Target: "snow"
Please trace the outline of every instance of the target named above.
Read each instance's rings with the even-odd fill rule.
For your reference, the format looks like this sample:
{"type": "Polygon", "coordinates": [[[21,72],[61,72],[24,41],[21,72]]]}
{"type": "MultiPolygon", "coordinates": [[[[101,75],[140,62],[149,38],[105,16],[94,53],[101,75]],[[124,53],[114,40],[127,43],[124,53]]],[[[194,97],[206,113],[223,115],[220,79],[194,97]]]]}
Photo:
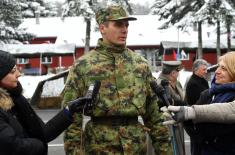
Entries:
{"type": "Polygon", "coordinates": [[[73,54],[75,50],[75,44],[60,44],[62,45],[54,44],[2,44],[0,47],[2,50],[9,51],[13,54],[23,54],[27,53],[28,54],[45,53],[63,54],[73,54]]]}
{"type": "MultiPolygon", "coordinates": [[[[53,76],[55,74],[47,74],[49,75],[39,76],[21,76],[19,79],[20,83],[21,82],[23,89],[24,89],[23,94],[26,98],[30,98],[32,97],[37,86],[39,82],[47,79],[53,76]]],[[[62,78],[59,79],[51,81],[45,83],[43,87],[42,96],[48,97],[49,96],[56,96],[60,95],[64,87],[64,79],[62,78]]],[[[184,86],[188,77],[191,76],[192,72],[181,70],[179,75],[178,79],[184,88],[184,86]]],[[[160,72],[156,73],[157,72],[152,72],[153,76],[157,78],[158,77],[160,72]]]]}
{"type": "MultiPolygon", "coordinates": [[[[159,20],[159,15],[135,15],[138,21],[130,21],[127,41],[127,45],[132,46],[139,45],[137,46],[146,45],[144,46],[153,45],[160,45],[160,42],[164,41],[183,42],[197,42],[198,38],[198,32],[193,30],[193,28],[187,28],[187,32],[185,29],[184,31],[174,26],[167,29],[158,29],[164,22],[159,20]]],[[[57,38],[55,44],[74,44],[78,47],[84,47],[85,43],[86,29],[86,24],[83,17],[67,17],[63,20],[58,17],[52,17],[50,18],[40,18],[40,24],[36,24],[35,18],[24,19],[24,21],[21,25],[21,28],[27,28],[27,32],[33,33],[38,37],[45,37],[56,36],[57,38]]],[[[203,46],[211,46],[204,43],[209,42],[216,42],[216,26],[203,25],[202,27],[203,31],[202,36],[203,42],[203,46]]],[[[91,33],[90,44],[92,47],[96,46],[98,38],[102,37],[97,30],[97,25],[94,19],[91,22],[91,33]]],[[[226,39],[221,39],[221,44],[227,46],[227,43],[226,39]]],[[[232,45],[235,45],[235,39],[232,39],[232,45]]],[[[220,37],[222,38],[226,38],[226,33],[220,37]]],[[[213,43],[211,48],[216,48],[213,43]]],[[[183,22],[188,22],[186,21],[180,21],[183,22]]]]}

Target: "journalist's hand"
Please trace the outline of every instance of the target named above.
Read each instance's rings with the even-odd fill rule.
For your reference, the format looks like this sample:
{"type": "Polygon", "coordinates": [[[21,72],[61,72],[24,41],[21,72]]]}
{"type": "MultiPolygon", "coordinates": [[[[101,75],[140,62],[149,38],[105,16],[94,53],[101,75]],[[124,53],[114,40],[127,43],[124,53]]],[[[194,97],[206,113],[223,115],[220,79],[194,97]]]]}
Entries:
{"type": "Polygon", "coordinates": [[[181,122],[189,120],[195,119],[196,116],[195,111],[192,107],[184,106],[168,106],[168,108],[167,108],[170,113],[174,113],[173,119],[177,122],[181,122]]]}
{"type": "Polygon", "coordinates": [[[91,99],[92,98],[81,97],[77,99],[69,102],[67,106],[67,108],[72,116],[75,112],[78,113],[82,113],[84,111],[85,113],[89,113],[89,110],[90,112],[92,108],[91,99]]]}

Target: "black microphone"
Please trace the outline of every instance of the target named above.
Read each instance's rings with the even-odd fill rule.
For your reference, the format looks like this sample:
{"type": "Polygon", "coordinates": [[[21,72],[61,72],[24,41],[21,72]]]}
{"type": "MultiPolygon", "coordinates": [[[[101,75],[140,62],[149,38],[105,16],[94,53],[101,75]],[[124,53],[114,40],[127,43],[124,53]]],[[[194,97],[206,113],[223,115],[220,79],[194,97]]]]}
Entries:
{"type": "Polygon", "coordinates": [[[214,64],[216,65],[213,65],[207,68],[207,72],[215,72],[216,68],[217,69],[219,65],[218,64],[214,64]]]}
{"type": "Polygon", "coordinates": [[[159,86],[156,81],[151,81],[150,84],[150,86],[153,91],[159,98],[163,99],[163,101],[166,105],[167,106],[171,105],[170,104],[170,103],[168,99],[166,91],[163,86],[159,86]]]}
{"type": "Polygon", "coordinates": [[[96,81],[90,85],[87,92],[85,96],[85,98],[89,98],[93,101],[92,102],[96,100],[97,96],[97,95],[99,92],[100,87],[101,83],[101,82],[97,80],[98,81],[96,81]]]}

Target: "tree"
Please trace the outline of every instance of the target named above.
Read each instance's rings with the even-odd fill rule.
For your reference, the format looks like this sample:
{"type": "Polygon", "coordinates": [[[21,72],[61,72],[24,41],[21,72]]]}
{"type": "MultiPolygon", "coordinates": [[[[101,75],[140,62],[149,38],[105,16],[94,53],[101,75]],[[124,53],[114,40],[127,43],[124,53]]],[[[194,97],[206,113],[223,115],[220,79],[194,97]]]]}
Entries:
{"type": "Polygon", "coordinates": [[[52,3],[47,2],[47,3],[42,0],[20,0],[22,1],[21,6],[22,14],[24,18],[34,18],[36,17],[36,13],[40,13],[40,16],[43,17],[55,16],[57,15],[56,6],[52,3]]]}
{"type": "Polygon", "coordinates": [[[190,26],[191,26],[195,23],[199,24],[198,25],[198,47],[197,56],[198,58],[202,58],[202,32],[201,25],[203,21],[204,20],[193,18],[196,12],[203,6],[204,2],[204,0],[190,0],[192,1],[184,0],[156,0],[151,9],[152,14],[156,14],[160,15],[160,20],[165,20],[165,23],[159,28],[161,29],[165,29],[169,27],[174,25],[181,29],[185,29],[190,26]]]}
{"type": "Polygon", "coordinates": [[[22,16],[21,11],[20,2],[16,0],[10,0],[12,1],[6,0],[2,0],[0,3],[0,44],[9,43],[18,43],[29,40],[34,36],[25,32],[25,29],[22,29],[18,28],[22,21],[22,16]]]}
{"type": "Polygon", "coordinates": [[[205,21],[206,19],[209,24],[216,24],[217,26],[216,30],[217,36],[216,50],[217,52],[217,60],[221,55],[220,43],[221,27],[221,23],[225,23],[226,24],[228,37],[227,38],[228,48],[229,50],[231,46],[230,41],[231,43],[230,31],[230,27],[232,23],[232,18],[235,11],[234,8],[232,1],[228,0],[207,0],[202,7],[197,13],[195,17],[197,18],[202,17],[205,21]]]}
{"type": "MultiPolygon", "coordinates": [[[[220,21],[225,21],[227,18],[227,22],[229,26],[231,23],[229,22],[231,17],[233,17],[234,7],[234,2],[231,1],[233,0],[194,0],[190,1],[184,0],[160,0],[162,1],[157,0],[156,1],[152,8],[152,12],[155,14],[159,14],[160,15],[160,19],[165,19],[166,21],[162,27],[162,28],[166,28],[170,25],[177,25],[183,28],[189,26],[191,26],[192,23],[197,22],[198,24],[198,53],[197,51],[198,58],[202,58],[202,39],[201,34],[202,32],[201,25],[203,22],[207,22],[209,24],[217,24],[217,55],[220,56],[220,21]]],[[[229,34],[229,30],[228,28],[228,32],[229,34]]]]}

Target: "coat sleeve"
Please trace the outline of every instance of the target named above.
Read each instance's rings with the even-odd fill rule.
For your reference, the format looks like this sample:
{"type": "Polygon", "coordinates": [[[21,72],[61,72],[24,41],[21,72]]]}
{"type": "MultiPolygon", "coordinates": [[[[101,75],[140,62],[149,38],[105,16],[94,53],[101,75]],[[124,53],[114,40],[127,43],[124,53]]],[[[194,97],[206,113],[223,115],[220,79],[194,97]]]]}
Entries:
{"type": "Polygon", "coordinates": [[[168,127],[163,125],[162,123],[164,119],[162,114],[159,110],[159,109],[156,96],[154,96],[152,91],[150,87],[150,81],[155,80],[157,80],[151,77],[151,73],[149,73],[147,86],[148,96],[146,100],[146,111],[144,115],[143,116],[144,123],[146,127],[150,129],[149,134],[151,138],[153,147],[154,147],[155,151],[156,154],[163,155],[169,153],[170,153],[171,149],[170,143],[170,139],[168,127]]]}
{"type": "Polygon", "coordinates": [[[46,143],[50,142],[58,136],[72,123],[68,116],[62,111],[64,110],[61,111],[45,124],[32,108],[25,97],[21,95],[13,97],[13,100],[16,106],[17,110],[18,116],[17,116],[21,124],[27,132],[28,136],[32,138],[37,138],[41,140],[46,143]]]}
{"type": "Polygon", "coordinates": [[[34,155],[41,155],[46,154],[47,149],[43,142],[37,139],[33,138],[25,138],[21,136],[17,136],[17,134],[15,130],[10,126],[4,118],[2,114],[0,114],[0,152],[9,152],[7,153],[11,154],[11,152],[15,154],[34,155]]]}
{"type": "Polygon", "coordinates": [[[196,105],[192,106],[194,109],[196,113],[196,118],[194,121],[195,123],[202,122],[207,122],[222,123],[226,123],[230,124],[235,123],[235,101],[227,103],[217,103],[206,105],[196,105]]]}

